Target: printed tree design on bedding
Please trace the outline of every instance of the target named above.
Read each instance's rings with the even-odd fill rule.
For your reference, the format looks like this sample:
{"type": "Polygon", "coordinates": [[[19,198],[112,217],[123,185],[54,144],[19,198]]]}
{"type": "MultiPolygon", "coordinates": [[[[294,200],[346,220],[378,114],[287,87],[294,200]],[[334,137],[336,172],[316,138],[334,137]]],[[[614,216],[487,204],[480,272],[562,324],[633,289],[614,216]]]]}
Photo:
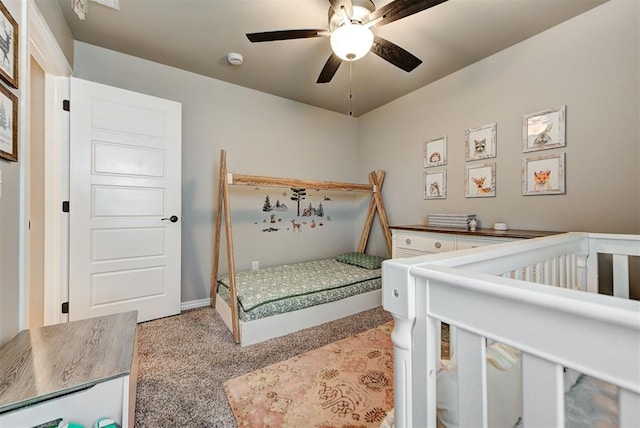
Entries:
{"type": "Polygon", "coordinates": [[[290,198],[292,201],[296,201],[297,203],[297,215],[299,218],[300,214],[300,201],[306,199],[306,189],[302,188],[291,188],[292,194],[290,198]]]}

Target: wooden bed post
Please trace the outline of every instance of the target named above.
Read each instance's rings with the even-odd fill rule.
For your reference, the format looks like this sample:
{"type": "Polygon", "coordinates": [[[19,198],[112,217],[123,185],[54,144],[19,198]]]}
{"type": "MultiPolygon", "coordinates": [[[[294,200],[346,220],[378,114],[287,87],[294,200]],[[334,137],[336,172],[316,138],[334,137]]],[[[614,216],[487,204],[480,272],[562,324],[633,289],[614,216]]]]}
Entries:
{"type": "Polygon", "coordinates": [[[221,230],[221,219],[222,221],[221,211],[223,195],[223,181],[227,179],[222,175],[226,173],[226,154],[223,149],[220,155],[218,181],[218,189],[215,196],[216,200],[216,204],[215,213],[216,217],[215,221],[214,244],[212,262],[212,270],[210,288],[211,286],[211,307],[215,309],[218,284],[217,279],[218,275],[219,257],[221,230]]]}
{"type": "Polygon", "coordinates": [[[376,210],[378,211],[379,220],[383,231],[389,256],[392,256],[392,242],[391,233],[389,227],[388,220],[381,194],[381,190],[385,176],[385,171],[372,171],[369,175],[369,181],[373,188],[370,203],[359,246],[357,251],[364,253],[366,249],[366,247],[376,210]]]}
{"type": "Polygon", "coordinates": [[[235,281],[235,273],[233,244],[230,212],[229,185],[227,176],[226,157],[226,152],[221,149],[220,162],[219,192],[217,211],[215,238],[214,258],[212,274],[212,295],[211,300],[214,308],[217,291],[218,259],[219,259],[220,239],[221,219],[224,211],[227,258],[228,274],[229,282],[229,304],[231,311],[233,340],[236,344],[240,344],[239,319],[238,312],[237,293],[235,281]]]}

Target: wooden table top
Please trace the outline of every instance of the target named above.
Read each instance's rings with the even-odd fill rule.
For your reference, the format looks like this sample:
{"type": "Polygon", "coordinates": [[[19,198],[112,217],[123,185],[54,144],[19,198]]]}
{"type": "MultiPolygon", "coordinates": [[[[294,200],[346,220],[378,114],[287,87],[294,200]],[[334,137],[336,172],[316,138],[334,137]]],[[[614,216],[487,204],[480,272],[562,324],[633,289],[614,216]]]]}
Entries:
{"type": "Polygon", "coordinates": [[[101,382],[130,374],[134,356],[137,320],[137,311],[127,312],[22,331],[0,349],[0,413],[5,412],[87,388],[101,382]]]}
{"type": "Polygon", "coordinates": [[[390,226],[390,229],[413,231],[424,232],[443,233],[459,235],[472,236],[496,237],[518,239],[524,239],[540,237],[563,233],[564,232],[548,231],[520,230],[511,229],[502,231],[488,228],[479,228],[475,231],[461,228],[452,228],[436,227],[424,225],[401,225],[399,226],[390,226]]]}

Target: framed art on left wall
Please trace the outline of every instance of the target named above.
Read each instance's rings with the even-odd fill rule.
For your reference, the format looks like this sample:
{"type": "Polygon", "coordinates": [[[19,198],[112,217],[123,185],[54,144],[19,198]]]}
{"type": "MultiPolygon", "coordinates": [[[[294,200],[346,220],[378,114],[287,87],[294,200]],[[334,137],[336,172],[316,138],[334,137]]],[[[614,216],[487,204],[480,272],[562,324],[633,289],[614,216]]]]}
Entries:
{"type": "Polygon", "coordinates": [[[0,83],[0,158],[12,161],[18,161],[18,145],[17,140],[18,118],[18,98],[0,83]]]}
{"type": "Polygon", "coordinates": [[[0,78],[14,88],[18,89],[18,25],[1,0],[0,3],[0,78]]]}

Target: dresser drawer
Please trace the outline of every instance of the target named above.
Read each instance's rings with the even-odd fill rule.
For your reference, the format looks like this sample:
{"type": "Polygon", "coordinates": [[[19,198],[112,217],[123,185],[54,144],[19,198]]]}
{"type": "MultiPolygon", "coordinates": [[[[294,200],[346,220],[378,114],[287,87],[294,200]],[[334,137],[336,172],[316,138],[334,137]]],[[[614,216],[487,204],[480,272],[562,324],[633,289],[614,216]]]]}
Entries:
{"type": "Polygon", "coordinates": [[[397,233],[396,245],[398,249],[407,249],[416,251],[432,253],[439,252],[451,251],[455,249],[455,238],[453,237],[425,234],[421,234],[397,233]]]}
{"type": "Polygon", "coordinates": [[[511,241],[510,239],[501,239],[479,238],[462,238],[458,237],[456,240],[456,249],[464,249],[480,247],[491,245],[498,244],[511,241]]]}

